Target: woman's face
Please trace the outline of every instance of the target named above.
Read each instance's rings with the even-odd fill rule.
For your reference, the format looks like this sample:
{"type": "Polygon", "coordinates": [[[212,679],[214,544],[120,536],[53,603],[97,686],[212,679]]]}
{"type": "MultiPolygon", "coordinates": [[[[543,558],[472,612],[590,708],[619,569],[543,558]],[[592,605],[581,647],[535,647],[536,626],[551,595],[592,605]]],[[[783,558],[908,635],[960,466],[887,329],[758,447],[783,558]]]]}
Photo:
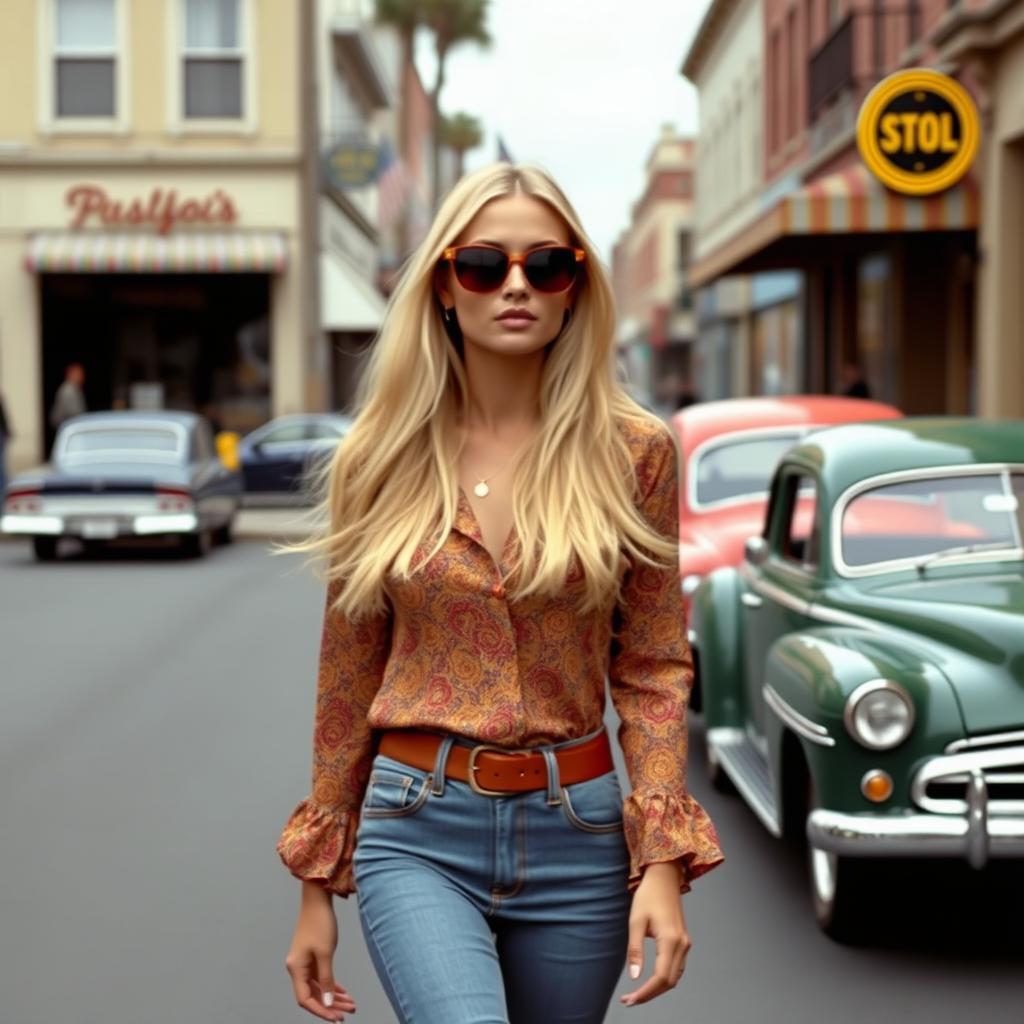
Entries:
{"type": "MultiPolygon", "coordinates": [[[[493,292],[479,294],[460,286],[450,265],[445,266],[438,291],[445,308],[454,308],[465,341],[497,353],[522,354],[541,349],[561,331],[565,310],[572,307],[576,286],[555,294],[537,291],[528,282],[519,264],[511,266],[504,283],[493,292]],[[522,315],[511,316],[513,310],[522,315]]],[[[568,227],[557,213],[544,202],[521,192],[486,202],[453,245],[487,243],[517,254],[545,244],[570,245],[568,227]]]]}

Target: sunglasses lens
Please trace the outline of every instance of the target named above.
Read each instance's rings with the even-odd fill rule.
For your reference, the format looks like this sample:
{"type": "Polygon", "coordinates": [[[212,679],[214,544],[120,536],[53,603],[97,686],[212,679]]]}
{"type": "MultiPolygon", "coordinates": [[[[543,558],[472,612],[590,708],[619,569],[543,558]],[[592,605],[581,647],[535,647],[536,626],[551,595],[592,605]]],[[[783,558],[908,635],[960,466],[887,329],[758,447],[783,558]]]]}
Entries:
{"type": "Polygon", "coordinates": [[[552,293],[567,290],[576,278],[578,266],[573,249],[565,247],[551,247],[533,251],[526,258],[524,262],[525,275],[530,284],[539,291],[552,293]]]}
{"type": "Polygon", "coordinates": [[[503,282],[507,274],[509,264],[506,254],[498,249],[482,247],[469,247],[458,250],[454,260],[454,268],[457,280],[465,289],[476,292],[485,292],[497,289],[503,282]]]}

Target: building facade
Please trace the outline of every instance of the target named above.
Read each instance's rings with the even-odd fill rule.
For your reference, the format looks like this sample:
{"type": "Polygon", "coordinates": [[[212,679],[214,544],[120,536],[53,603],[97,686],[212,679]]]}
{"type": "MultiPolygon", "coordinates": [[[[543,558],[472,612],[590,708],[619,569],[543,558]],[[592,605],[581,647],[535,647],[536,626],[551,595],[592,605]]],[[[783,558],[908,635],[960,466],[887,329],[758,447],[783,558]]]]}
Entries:
{"type": "Polygon", "coordinates": [[[690,252],[693,211],[694,139],[679,136],[672,125],[664,125],[647,161],[645,188],[631,210],[631,221],[613,247],[612,274],[617,303],[619,360],[639,400],[649,405],[673,409],[677,395],[692,385],[695,322],[692,299],[685,285],[690,252]]]}
{"type": "MultiPolygon", "coordinates": [[[[698,264],[730,239],[743,232],[761,213],[764,205],[765,163],[763,120],[764,94],[764,17],[760,0],[719,0],[711,5],[684,61],[682,72],[698,89],[700,127],[697,151],[697,198],[695,221],[694,259],[698,264]]],[[[802,354],[802,275],[795,271],[778,271],[763,275],[720,275],[696,290],[698,325],[697,351],[701,370],[698,384],[701,395],[712,400],[733,395],[790,393],[805,389],[802,354]]]]}
{"type": "MultiPolygon", "coordinates": [[[[910,413],[984,411],[977,388],[981,364],[975,338],[979,305],[977,230],[981,201],[978,168],[937,196],[915,197],[891,192],[874,179],[860,159],[855,140],[856,117],[864,97],[881,78],[904,67],[929,66],[954,74],[979,101],[984,100],[977,77],[968,65],[942,60],[936,41],[962,5],[941,0],[882,0],[866,6],[842,0],[756,0],[763,32],[762,177],[755,212],[702,248],[690,275],[695,286],[708,287],[728,274],[797,270],[803,284],[775,333],[795,327],[798,336],[786,356],[808,391],[839,392],[858,376],[866,381],[873,396],[894,402],[910,413]]],[[[715,0],[704,26],[716,10],[737,9],[732,0],[715,0]]],[[[689,62],[702,38],[699,31],[689,62]]]]}
{"type": "Polygon", "coordinates": [[[978,81],[982,115],[981,150],[979,158],[981,198],[978,231],[977,289],[975,319],[977,406],[987,416],[1024,418],[1024,294],[1021,287],[1024,254],[1024,2],[1018,0],[979,0],[952,5],[932,34],[941,64],[978,81]]]}
{"type": "Polygon", "coordinates": [[[318,0],[317,61],[319,72],[319,147],[323,157],[314,246],[317,252],[320,322],[322,336],[320,373],[326,381],[326,406],[338,410],[349,408],[374,337],[381,324],[385,301],[377,286],[381,252],[381,224],[378,177],[380,154],[391,146],[384,116],[393,109],[397,95],[395,70],[387,64],[388,45],[372,22],[372,5],[365,0],[318,0]]]}
{"type": "Polygon", "coordinates": [[[276,0],[7,0],[0,60],[15,88],[0,93],[0,382],[16,433],[7,455],[13,470],[44,458],[53,436],[46,413],[68,363],[80,362],[86,370],[84,390],[89,409],[157,406],[205,411],[222,428],[245,430],[274,415],[318,406],[318,352],[311,350],[307,308],[300,283],[310,270],[302,239],[303,111],[299,73],[302,5],[276,0]]]}

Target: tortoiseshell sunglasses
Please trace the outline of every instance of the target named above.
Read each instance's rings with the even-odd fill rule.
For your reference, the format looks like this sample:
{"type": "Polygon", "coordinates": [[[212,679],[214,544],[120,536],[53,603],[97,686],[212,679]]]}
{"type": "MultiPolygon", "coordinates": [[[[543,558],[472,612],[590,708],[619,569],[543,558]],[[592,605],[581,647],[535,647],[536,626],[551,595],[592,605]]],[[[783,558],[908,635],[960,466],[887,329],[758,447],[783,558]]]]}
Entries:
{"type": "Polygon", "coordinates": [[[564,291],[572,285],[585,258],[584,250],[568,246],[556,245],[542,246],[522,253],[509,253],[495,246],[477,244],[445,248],[440,262],[450,262],[460,285],[469,291],[480,293],[492,292],[500,288],[506,279],[512,265],[519,263],[529,284],[538,291],[551,294],[564,291]]]}

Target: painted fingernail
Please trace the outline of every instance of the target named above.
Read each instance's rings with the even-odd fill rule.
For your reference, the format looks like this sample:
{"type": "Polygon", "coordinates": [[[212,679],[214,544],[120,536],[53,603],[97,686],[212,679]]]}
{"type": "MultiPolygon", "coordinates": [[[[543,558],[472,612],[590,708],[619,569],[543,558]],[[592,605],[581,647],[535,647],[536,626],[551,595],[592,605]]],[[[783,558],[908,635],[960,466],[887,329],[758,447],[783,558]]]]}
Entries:
{"type": "Polygon", "coordinates": [[[629,969],[629,973],[631,978],[636,979],[639,975],[640,971],[640,967],[636,964],[632,964],[629,969]]]}
{"type": "Polygon", "coordinates": [[[330,1007],[333,1005],[334,999],[334,993],[327,991],[323,993],[323,1002],[325,1006],[330,1007]]]}

